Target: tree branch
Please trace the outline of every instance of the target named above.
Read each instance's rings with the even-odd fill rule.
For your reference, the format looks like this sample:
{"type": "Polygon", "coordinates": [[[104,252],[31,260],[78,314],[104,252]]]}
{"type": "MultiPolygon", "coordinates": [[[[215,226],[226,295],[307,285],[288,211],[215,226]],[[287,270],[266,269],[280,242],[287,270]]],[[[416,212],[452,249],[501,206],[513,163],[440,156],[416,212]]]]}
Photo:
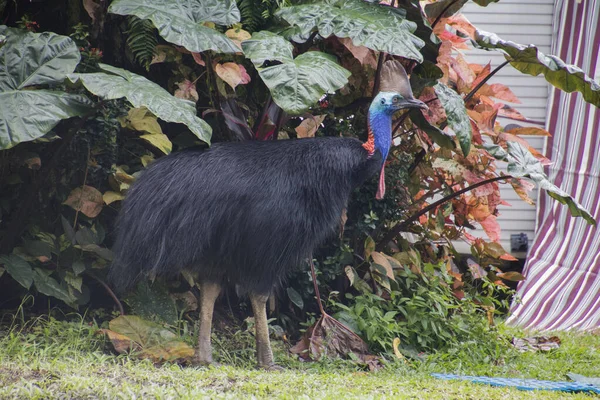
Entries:
{"type": "Polygon", "coordinates": [[[411,224],[417,220],[423,215],[433,210],[443,204],[462,194],[487,184],[502,180],[512,179],[514,176],[508,175],[491,178],[477,183],[446,196],[417,212],[403,222],[396,225],[380,240],[377,246],[377,251],[382,251],[386,244],[395,238],[399,233],[403,231],[411,224]]]}

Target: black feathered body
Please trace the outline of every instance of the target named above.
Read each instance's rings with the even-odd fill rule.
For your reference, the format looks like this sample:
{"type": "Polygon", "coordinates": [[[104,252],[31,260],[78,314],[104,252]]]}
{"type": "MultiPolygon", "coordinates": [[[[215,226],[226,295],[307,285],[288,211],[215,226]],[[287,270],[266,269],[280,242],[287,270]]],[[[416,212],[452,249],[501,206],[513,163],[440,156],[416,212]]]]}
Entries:
{"type": "Polygon", "coordinates": [[[287,271],[302,264],[319,244],[339,231],[341,215],[353,188],[381,169],[382,161],[379,151],[370,157],[360,141],[348,138],[318,138],[264,142],[254,141],[216,144],[207,150],[190,149],[169,155],[151,164],[140,176],[128,193],[121,210],[114,249],[115,257],[109,277],[117,290],[126,290],[142,275],[173,275],[185,269],[199,272],[201,278],[215,281],[226,280],[239,286],[243,291],[268,294],[285,276],[287,271]]]}

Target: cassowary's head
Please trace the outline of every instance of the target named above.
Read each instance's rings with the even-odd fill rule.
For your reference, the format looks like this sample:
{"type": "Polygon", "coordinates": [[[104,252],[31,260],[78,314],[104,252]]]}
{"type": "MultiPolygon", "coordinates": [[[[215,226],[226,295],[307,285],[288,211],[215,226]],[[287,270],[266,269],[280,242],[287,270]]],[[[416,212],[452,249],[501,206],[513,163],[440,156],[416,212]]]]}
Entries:
{"type": "Polygon", "coordinates": [[[409,79],[401,63],[395,60],[390,60],[385,63],[381,72],[381,90],[373,100],[369,109],[369,142],[373,142],[372,151],[379,150],[382,156],[383,162],[380,175],[380,180],[376,198],[381,199],[385,193],[384,170],[385,160],[389,152],[392,142],[392,117],[395,112],[404,109],[414,108],[428,110],[426,104],[419,100],[414,98],[411,88],[409,79]]]}
{"type": "Polygon", "coordinates": [[[370,112],[381,113],[391,117],[396,111],[404,109],[413,108],[428,109],[427,105],[421,101],[416,99],[411,96],[409,97],[404,97],[400,92],[380,92],[373,101],[370,108],[370,112]]]}

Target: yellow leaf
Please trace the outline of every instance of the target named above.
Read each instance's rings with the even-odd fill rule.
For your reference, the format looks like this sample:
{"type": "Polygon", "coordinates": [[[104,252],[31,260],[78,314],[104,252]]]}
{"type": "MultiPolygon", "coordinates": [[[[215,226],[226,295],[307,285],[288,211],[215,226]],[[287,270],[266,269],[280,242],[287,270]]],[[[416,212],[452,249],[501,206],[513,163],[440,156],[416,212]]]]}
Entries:
{"type": "Polygon", "coordinates": [[[145,107],[135,108],[130,109],[126,118],[119,118],[122,127],[128,128],[137,131],[146,132],[150,134],[162,134],[162,130],[155,116],[150,113],[145,107]]]}
{"type": "Polygon", "coordinates": [[[231,62],[227,62],[222,64],[216,64],[215,71],[219,77],[233,88],[233,89],[242,82],[242,72],[238,64],[231,62]]]}
{"type": "Polygon", "coordinates": [[[401,352],[399,351],[400,339],[396,337],[393,341],[393,349],[395,356],[399,359],[403,359],[405,358],[401,352]]]}
{"type": "Polygon", "coordinates": [[[317,130],[320,125],[323,121],[327,115],[319,115],[317,116],[311,116],[303,120],[299,126],[295,128],[298,138],[305,138],[314,137],[317,130]]]}
{"type": "Polygon", "coordinates": [[[141,162],[144,167],[148,167],[146,166],[150,164],[150,163],[154,161],[154,157],[151,155],[145,155],[141,157],[140,158],[141,162]]]}
{"type": "Polygon", "coordinates": [[[395,279],[395,278],[392,266],[389,260],[381,253],[375,251],[371,253],[371,256],[374,262],[384,268],[386,272],[386,276],[391,279],[395,279]]]}
{"type": "Polygon", "coordinates": [[[103,194],[103,200],[106,205],[108,205],[116,201],[119,201],[124,199],[124,195],[120,193],[112,191],[108,191],[103,194]]]}
{"type": "Polygon", "coordinates": [[[241,49],[241,42],[247,40],[251,38],[251,34],[248,32],[240,28],[233,28],[226,31],[225,34],[228,37],[241,49]]]}
{"type": "Polygon", "coordinates": [[[170,153],[172,149],[172,144],[166,135],[162,134],[148,134],[140,136],[140,137],[148,142],[161,151],[166,154],[170,153]]]}

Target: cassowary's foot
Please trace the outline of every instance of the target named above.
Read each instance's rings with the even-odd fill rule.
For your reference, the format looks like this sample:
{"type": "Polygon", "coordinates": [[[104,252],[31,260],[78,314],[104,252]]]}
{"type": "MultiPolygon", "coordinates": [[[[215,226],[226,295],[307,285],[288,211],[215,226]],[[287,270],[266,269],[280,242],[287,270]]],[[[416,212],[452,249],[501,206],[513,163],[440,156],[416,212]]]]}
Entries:
{"type": "Polygon", "coordinates": [[[257,368],[260,369],[270,372],[281,372],[285,371],[285,368],[281,366],[274,363],[265,365],[258,364],[257,368]]]}

